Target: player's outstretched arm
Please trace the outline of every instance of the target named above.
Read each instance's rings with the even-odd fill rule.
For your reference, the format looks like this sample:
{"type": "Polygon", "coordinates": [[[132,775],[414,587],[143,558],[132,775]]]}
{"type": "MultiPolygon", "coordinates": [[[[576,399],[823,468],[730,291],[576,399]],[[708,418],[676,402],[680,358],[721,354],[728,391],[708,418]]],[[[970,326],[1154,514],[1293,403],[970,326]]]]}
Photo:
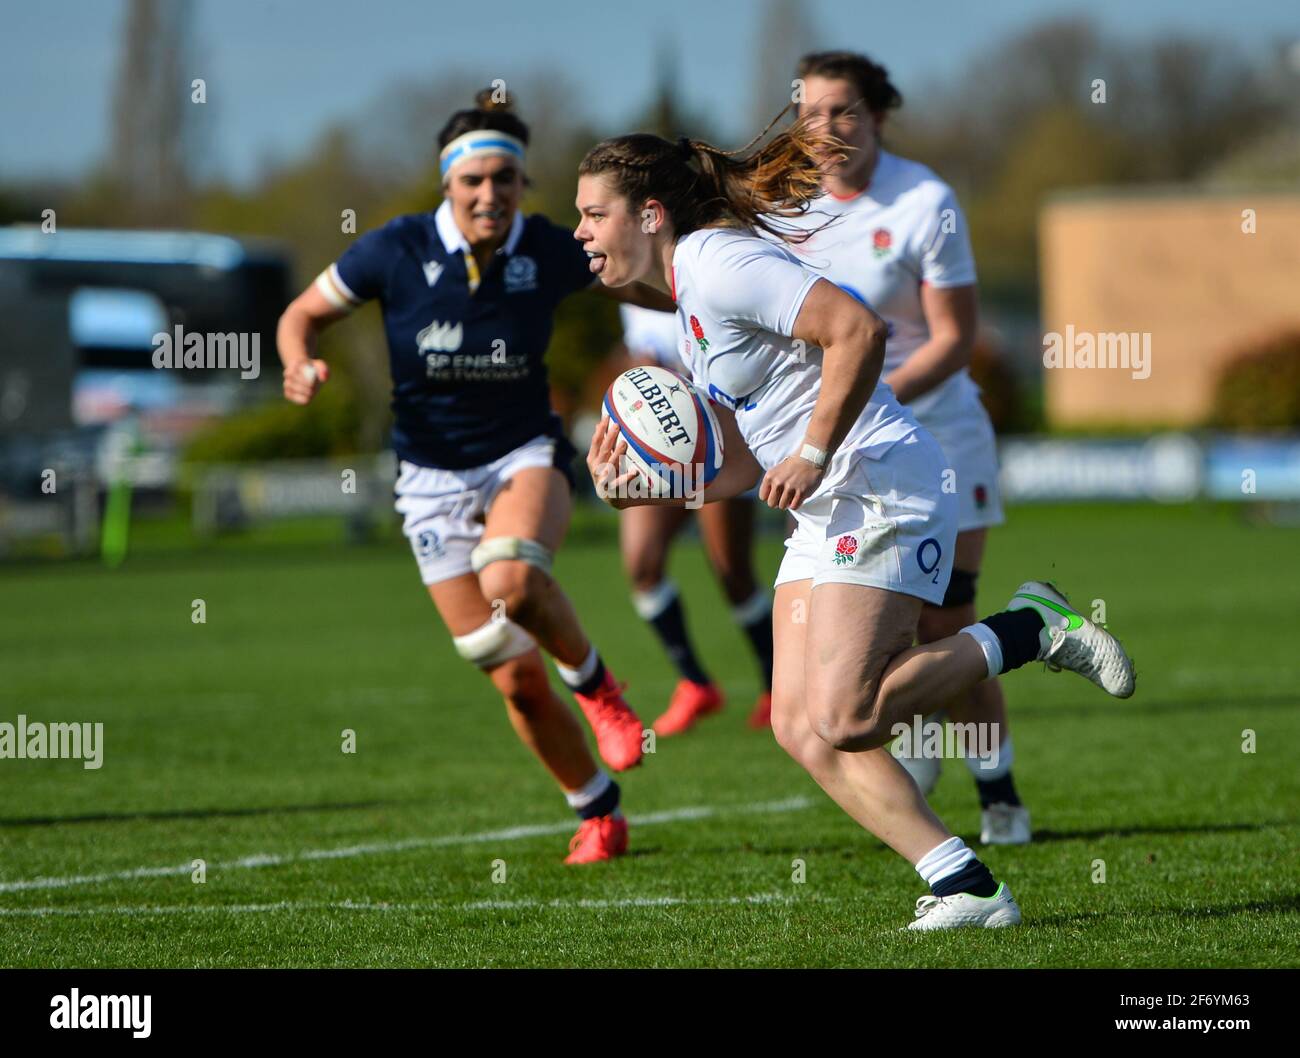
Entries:
{"type": "Polygon", "coordinates": [[[284,370],[284,396],[291,402],[303,405],[309,403],[319,388],[329,377],[328,363],[315,357],[316,334],[326,326],[346,315],[347,311],[333,306],[313,284],[304,290],[285,310],[279,320],[277,328],[277,348],[284,370]]]}

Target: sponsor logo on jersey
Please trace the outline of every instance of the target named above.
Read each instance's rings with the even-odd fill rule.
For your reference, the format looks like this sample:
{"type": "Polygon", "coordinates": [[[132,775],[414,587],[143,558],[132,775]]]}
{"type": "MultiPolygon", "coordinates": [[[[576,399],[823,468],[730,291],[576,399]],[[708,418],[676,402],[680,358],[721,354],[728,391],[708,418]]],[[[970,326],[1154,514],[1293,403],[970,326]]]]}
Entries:
{"type": "Polygon", "coordinates": [[[872,238],[873,250],[874,256],[878,259],[887,256],[892,246],[892,233],[887,229],[882,227],[876,229],[873,233],[872,238]]]}
{"type": "Polygon", "coordinates": [[[836,565],[844,565],[853,564],[859,547],[859,543],[856,537],[850,533],[842,536],[837,540],[833,560],[836,565]]]}
{"type": "Polygon", "coordinates": [[[983,509],[987,503],[987,490],[984,484],[977,484],[974,489],[974,499],[976,504],[979,509],[983,509]]]}
{"type": "Polygon", "coordinates": [[[460,349],[463,337],[463,325],[459,323],[454,324],[435,321],[418,332],[416,337],[419,351],[423,352],[432,351],[444,352],[460,349]]]}
{"type": "Polygon", "coordinates": [[[505,269],[504,280],[506,293],[514,293],[535,290],[537,286],[538,268],[537,264],[533,258],[523,255],[517,255],[510,257],[505,269]]]}
{"type": "Polygon", "coordinates": [[[422,266],[427,285],[432,288],[438,281],[443,271],[444,265],[436,261],[427,261],[422,266]]]}
{"type": "Polygon", "coordinates": [[[696,316],[691,315],[689,320],[692,332],[702,352],[707,352],[709,344],[708,340],[705,336],[701,325],[696,316]]]}

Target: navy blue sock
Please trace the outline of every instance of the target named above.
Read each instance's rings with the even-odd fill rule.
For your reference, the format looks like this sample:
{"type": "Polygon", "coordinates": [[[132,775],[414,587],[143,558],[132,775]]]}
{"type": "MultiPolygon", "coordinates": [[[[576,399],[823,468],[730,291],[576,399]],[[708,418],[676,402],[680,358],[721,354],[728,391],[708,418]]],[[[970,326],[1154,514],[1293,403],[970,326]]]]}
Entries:
{"type": "Polygon", "coordinates": [[[995,803],[1002,803],[1013,806],[1019,806],[1021,802],[1018,796],[1010,770],[1005,775],[999,778],[986,781],[975,778],[981,807],[986,808],[995,803]]]}
{"type": "Polygon", "coordinates": [[[580,685],[570,689],[575,693],[590,697],[600,688],[604,681],[606,672],[603,660],[598,657],[595,669],[590,677],[580,685]]]}
{"type": "Polygon", "coordinates": [[[612,814],[618,809],[620,801],[620,789],[617,783],[611,779],[607,788],[601,795],[585,807],[575,810],[581,819],[596,818],[612,814]]]}
{"type": "Polygon", "coordinates": [[[997,613],[979,622],[995,633],[1002,647],[1003,661],[1002,674],[1010,671],[1036,659],[1040,649],[1040,634],[1044,627],[1043,619],[1031,606],[1022,609],[997,613]]]}
{"type": "Polygon", "coordinates": [[[930,887],[935,896],[948,896],[963,892],[980,897],[991,897],[997,890],[998,884],[989,870],[979,859],[974,859],[960,871],[937,882],[930,887]]]}
{"type": "Polygon", "coordinates": [[[670,603],[656,616],[648,621],[656,631],[670,658],[682,677],[693,682],[703,684],[710,682],[695,654],[687,634],[683,607],[679,597],[674,597],[670,603]]]}

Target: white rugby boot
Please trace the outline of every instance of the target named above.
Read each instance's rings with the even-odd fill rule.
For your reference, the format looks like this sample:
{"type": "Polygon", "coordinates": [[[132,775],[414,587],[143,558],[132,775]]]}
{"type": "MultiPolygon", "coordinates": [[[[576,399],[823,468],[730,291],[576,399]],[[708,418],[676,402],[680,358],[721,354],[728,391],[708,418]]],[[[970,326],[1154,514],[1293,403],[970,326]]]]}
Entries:
{"type": "Polygon", "coordinates": [[[1032,839],[1029,810],[1022,805],[1014,806],[1003,803],[994,803],[981,811],[981,823],[980,842],[984,845],[1020,845],[1029,844],[1032,839]]]}
{"type": "Polygon", "coordinates": [[[1049,582],[1030,581],[1021,585],[1007,606],[1007,610],[1034,608],[1044,620],[1044,628],[1040,635],[1040,651],[1037,658],[1054,671],[1069,670],[1082,675],[1115,697],[1126,698],[1134,694],[1135,676],[1133,664],[1116,638],[1072,607],[1066,597],[1049,582]]]}
{"type": "Polygon", "coordinates": [[[1006,883],[1000,883],[996,893],[986,898],[977,897],[965,892],[943,897],[931,895],[921,897],[917,902],[914,921],[907,926],[907,930],[922,931],[968,927],[999,928],[1017,925],[1021,922],[1021,913],[1006,883]]]}

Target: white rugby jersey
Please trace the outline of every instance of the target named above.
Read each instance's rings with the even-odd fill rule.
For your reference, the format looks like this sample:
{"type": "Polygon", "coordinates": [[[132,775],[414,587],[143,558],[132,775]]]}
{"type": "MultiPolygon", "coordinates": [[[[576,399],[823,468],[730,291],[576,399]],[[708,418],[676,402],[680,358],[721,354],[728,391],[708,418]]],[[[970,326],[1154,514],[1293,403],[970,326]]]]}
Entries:
{"type": "Polygon", "coordinates": [[[681,332],[674,313],[660,311],[622,302],[619,307],[623,331],[623,342],[632,356],[653,358],[663,367],[682,372],[685,366],[681,355],[682,341],[681,332]]]}
{"type": "MultiPolygon", "coordinates": [[[[747,231],[713,228],[696,231],[678,240],[673,255],[673,295],[678,305],[677,318],[687,340],[685,356],[695,384],[712,399],[735,410],[739,430],[763,469],[769,469],[800,450],[820,390],[823,350],[789,337],[807,294],[820,277],[802,266],[790,250],[747,231]]],[[[852,452],[876,458],[917,429],[916,421],[896,400],[888,387],[879,384],[841,445],[821,487],[835,480],[852,452]]]]}
{"type": "MultiPolygon", "coordinates": [[[[804,230],[827,226],[802,243],[790,245],[800,261],[869,305],[890,326],[883,375],[887,376],[930,339],[921,301],[921,286],[952,287],[975,284],[976,274],[966,221],[951,189],[927,167],[881,150],[868,188],[848,200],[828,194],[816,200],[808,213],[796,218],[778,218],[775,223],[804,230]]],[[[964,368],[910,404],[920,421],[959,414],[979,392],[964,368]]]]}

